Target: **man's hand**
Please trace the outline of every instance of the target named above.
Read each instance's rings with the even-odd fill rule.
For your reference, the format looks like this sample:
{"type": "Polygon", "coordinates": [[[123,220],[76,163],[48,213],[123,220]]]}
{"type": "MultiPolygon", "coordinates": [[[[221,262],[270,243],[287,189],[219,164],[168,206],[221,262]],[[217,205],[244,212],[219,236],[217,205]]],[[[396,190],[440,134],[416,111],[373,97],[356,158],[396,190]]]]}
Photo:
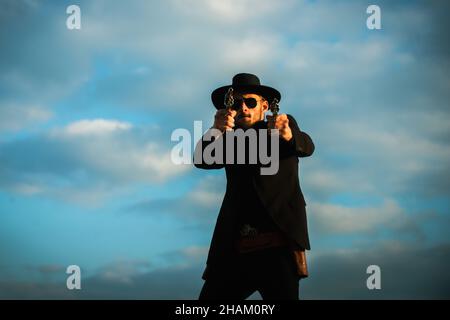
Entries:
{"type": "Polygon", "coordinates": [[[277,116],[267,115],[268,127],[270,129],[278,129],[281,137],[286,141],[290,141],[293,137],[291,129],[289,126],[289,120],[286,114],[278,114],[277,116]]]}
{"type": "Polygon", "coordinates": [[[216,113],[213,128],[217,129],[223,132],[228,131],[233,129],[235,125],[234,121],[234,117],[235,117],[237,112],[235,110],[227,109],[219,109],[216,113]]]}

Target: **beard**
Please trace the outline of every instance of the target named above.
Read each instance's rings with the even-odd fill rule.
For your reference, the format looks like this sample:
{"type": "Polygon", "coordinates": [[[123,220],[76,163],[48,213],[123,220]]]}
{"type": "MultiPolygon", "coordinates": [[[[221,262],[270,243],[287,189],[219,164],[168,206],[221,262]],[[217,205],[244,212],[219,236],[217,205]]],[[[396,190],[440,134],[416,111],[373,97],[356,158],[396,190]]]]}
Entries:
{"type": "Polygon", "coordinates": [[[239,115],[235,121],[236,126],[240,128],[248,128],[252,126],[253,124],[250,116],[241,115],[240,117],[239,115]]]}

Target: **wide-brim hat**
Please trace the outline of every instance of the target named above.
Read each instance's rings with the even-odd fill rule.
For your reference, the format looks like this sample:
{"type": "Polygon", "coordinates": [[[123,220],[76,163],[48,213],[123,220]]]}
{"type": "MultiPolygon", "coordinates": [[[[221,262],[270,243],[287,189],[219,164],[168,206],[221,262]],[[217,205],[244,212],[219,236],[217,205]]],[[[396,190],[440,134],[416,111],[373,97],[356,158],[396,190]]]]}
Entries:
{"type": "Polygon", "coordinates": [[[225,95],[230,87],[232,87],[235,93],[252,93],[260,95],[266,99],[270,104],[275,97],[279,102],[281,99],[281,95],[279,91],[271,87],[262,85],[261,86],[259,78],[255,75],[247,73],[241,73],[235,75],[232,80],[232,84],[230,85],[220,87],[216,89],[212,92],[211,97],[213,104],[217,109],[224,109],[224,99],[225,95]]]}

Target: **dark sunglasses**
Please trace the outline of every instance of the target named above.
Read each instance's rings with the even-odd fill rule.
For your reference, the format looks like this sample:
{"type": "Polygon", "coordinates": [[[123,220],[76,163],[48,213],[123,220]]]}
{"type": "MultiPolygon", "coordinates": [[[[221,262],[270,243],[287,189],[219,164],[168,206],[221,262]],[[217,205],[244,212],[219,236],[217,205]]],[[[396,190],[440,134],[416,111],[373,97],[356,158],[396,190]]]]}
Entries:
{"type": "Polygon", "coordinates": [[[243,101],[247,107],[251,109],[255,108],[257,106],[258,102],[259,101],[254,98],[235,98],[234,102],[233,107],[234,110],[238,110],[242,105],[243,101]]]}

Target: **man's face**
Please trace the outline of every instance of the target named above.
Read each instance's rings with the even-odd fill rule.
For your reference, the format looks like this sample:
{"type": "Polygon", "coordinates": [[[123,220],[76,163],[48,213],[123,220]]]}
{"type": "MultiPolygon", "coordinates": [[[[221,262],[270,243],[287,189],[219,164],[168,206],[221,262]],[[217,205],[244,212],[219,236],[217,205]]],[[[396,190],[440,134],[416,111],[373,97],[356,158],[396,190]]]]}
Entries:
{"type": "Polygon", "coordinates": [[[268,102],[264,98],[259,95],[250,93],[245,93],[240,95],[241,96],[235,99],[241,103],[236,109],[237,113],[235,117],[235,126],[243,128],[248,128],[254,125],[255,123],[264,119],[264,115],[268,108],[268,102]],[[252,108],[246,105],[245,99],[249,99],[247,98],[252,98],[256,100],[256,107],[252,108]],[[241,101],[242,97],[244,99],[241,101]]]}

